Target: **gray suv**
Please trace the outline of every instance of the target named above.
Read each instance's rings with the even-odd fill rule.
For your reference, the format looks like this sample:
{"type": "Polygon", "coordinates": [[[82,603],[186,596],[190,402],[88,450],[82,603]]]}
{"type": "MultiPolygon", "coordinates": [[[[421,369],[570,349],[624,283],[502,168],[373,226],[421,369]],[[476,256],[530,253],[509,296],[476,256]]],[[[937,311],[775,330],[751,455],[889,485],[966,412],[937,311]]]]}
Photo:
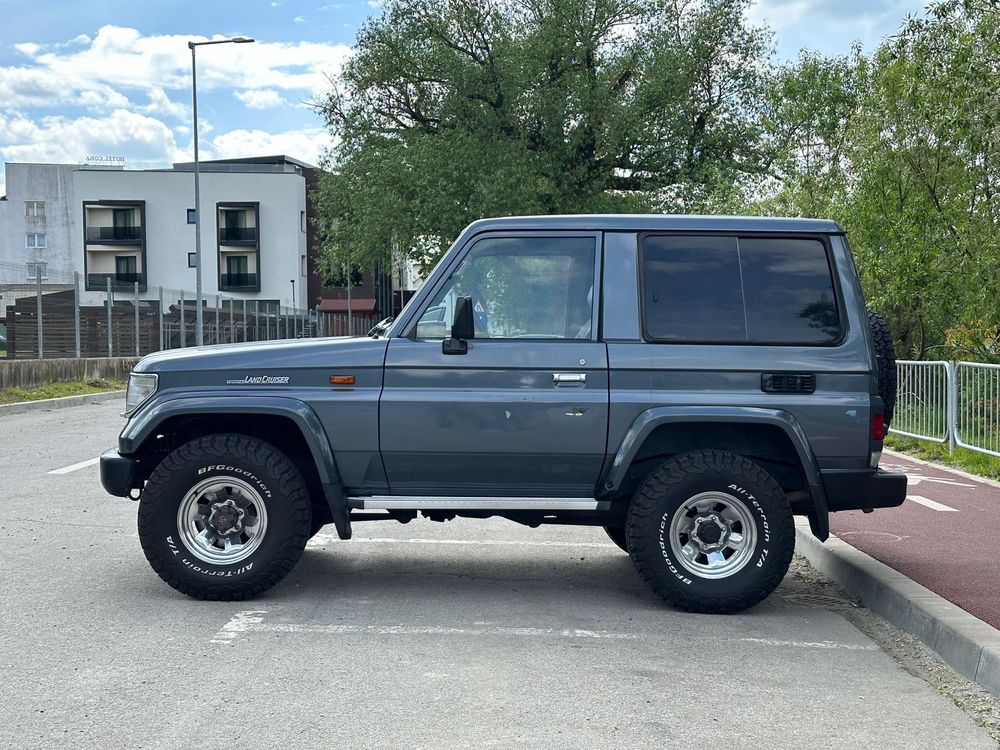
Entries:
{"type": "Polygon", "coordinates": [[[363,337],[230,345],[152,354],[139,362],[129,381],[126,423],[117,446],[101,458],[102,485],[113,495],[138,498],[138,531],[146,558],[165,582],[193,598],[234,600],[254,597],[279,582],[296,564],[308,539],[329,522],[344,540],[358,521],[503,517],[524,525],[565,524],[600,526],[631,558],[640,576],[668,603],[696,613],[733,613],[758,603],[772,592],[788,570],[794,547],[793,515],[806,516],[816,537],[827,539],[829,512],[899,506],[906,496],[906,477],[877,470],[895,389],[891,343],[881,319],[867,312],[844,230],[832,221],[733,217],[582,215],[481,220],[466,228],[401,314],[363,337]]]}

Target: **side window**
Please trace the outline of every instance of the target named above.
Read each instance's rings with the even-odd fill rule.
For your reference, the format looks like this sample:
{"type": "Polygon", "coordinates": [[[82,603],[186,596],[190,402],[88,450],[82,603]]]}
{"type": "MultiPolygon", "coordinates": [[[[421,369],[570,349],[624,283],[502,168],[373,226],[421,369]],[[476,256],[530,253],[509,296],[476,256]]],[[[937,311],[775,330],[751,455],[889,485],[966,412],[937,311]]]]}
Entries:
{"type": "Polygon", "coordinates": [[[643,303],[643,326],[648,339],[681,343],[828,344],[839,340],[841,333],[840,318],[826,248],[819,240],[802,238],[647,236],[642,245],[643,303]]]}
{"type": "Polygon", "coordinates": [[[477,339],[541,338],[546,339],[590,339],[593,328],[592,313],[595,255],[595,240],[591,237],[495,237],[478,241],[430,302],[418,320],[416,334],[417,339],[442,339],[449,335],[457,299],[466,295],[472,298],[477,339]]]}

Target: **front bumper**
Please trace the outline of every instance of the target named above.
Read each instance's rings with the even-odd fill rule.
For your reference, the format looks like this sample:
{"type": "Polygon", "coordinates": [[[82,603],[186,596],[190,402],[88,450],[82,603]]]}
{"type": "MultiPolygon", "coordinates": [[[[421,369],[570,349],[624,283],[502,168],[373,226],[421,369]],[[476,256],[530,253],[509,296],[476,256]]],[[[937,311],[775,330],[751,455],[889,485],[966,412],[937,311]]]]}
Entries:
{"type": "Polygon", "coordinates": [[[117,449],[110,449],[102,454],[99,461],[101,482],[106,492],[114,496],[129,497],[131,489],[136,489],[142,486],[138,466],[138,461],[135,457],[121,455],[117,449]]]}
{"type": "Polygon", "coordinates": [[[907,475],[874,470],[828,470],[821,472],[827,499],[828,511],[833,511],[898,507],[906,499],[907,475]]]}

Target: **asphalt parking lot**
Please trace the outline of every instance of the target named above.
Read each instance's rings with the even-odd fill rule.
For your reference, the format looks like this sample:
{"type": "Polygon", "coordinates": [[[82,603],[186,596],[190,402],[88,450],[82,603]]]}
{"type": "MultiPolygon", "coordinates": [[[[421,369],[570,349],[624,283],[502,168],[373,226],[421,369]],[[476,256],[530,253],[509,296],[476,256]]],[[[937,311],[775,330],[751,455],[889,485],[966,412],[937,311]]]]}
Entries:
{"type": "Polygon", "coordinates": [[[137,543],[134,503],[103,494],[93,458],[115,442],[121,404],[111,403],[4,417],[0,470],[5,480],[0,502],[0,747],[165,748],[200,747],[524,747],[575,748],[728,746],[738,748],[995,748],[995,741],[950,700],[900,666],[801,578],[790,575],[774,597],[744,614],[727,617],[690,616],[664,607],[634,575],[629,559],[596,528],[526,529],[503,520],[358,524],[349,543],[321,531],[289,578],[260,599],[243,603],[201,603],[177,594],[151,572],[137,543]]]}

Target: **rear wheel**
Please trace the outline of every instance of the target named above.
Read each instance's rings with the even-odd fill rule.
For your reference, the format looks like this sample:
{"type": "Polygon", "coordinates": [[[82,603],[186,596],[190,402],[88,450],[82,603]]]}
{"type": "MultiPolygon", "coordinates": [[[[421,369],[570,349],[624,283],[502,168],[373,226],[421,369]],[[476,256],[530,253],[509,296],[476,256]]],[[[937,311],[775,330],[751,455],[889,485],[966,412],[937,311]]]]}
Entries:
{"type": "Polygon", "coordinates": [[[703,613],[735,613],[759,603],[778,586],[788,569],[794,549],[794,526],[790,507],[780,487],[760,466],[741,456],[719,451],[705,451],[680,455],[664,462],[642,482],[631,502],[627,526],[627,544],[636,569],[649,586],[667,602],[687,611],[703,613]]]}
{"type": "Polygon", "coordinates": [[[292,462],[282,453],[266,442],[244,435],[222,434],[198,438],[176,449],[159,464],[148,480],[139,503],[138,522],[139,538],[148,561],[160,577],[174,589],[197,599],[240,600],[256,596],[281,581],[300,558],[310,532],[311,516],[309,497],[304,481],[292,462]]]}

